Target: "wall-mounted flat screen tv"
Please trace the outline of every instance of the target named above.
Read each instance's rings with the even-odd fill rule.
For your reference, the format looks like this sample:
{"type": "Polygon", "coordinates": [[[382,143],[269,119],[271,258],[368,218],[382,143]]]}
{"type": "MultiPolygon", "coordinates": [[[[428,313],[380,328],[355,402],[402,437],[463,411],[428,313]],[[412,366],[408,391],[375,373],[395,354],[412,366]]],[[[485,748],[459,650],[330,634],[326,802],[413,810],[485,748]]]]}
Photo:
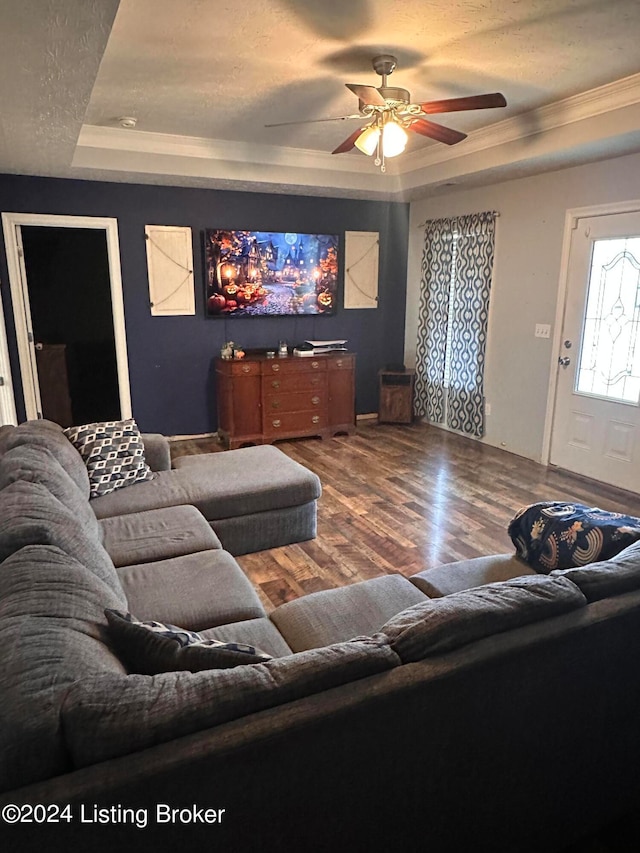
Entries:
{"type": "Polygon", "coordinates": [[[335,313],[337,299],[338,235],[226,230],[205,230],[206,313],[208,317],[229,317],[311,315],[330,315],[335,313]]]}

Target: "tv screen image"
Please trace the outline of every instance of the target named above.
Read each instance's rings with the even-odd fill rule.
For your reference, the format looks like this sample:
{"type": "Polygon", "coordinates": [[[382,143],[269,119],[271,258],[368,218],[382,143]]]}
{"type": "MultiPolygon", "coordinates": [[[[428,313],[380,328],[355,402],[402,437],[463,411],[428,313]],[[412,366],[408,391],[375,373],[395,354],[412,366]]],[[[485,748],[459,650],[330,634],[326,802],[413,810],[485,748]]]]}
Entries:
{"type": "Polygon", "coordinates": [[[337,299],[338,235],[228,230],[205,230],[206,314],[210,317],[226,317],[309,315],[330,315],[335,313],[337,299]]]}

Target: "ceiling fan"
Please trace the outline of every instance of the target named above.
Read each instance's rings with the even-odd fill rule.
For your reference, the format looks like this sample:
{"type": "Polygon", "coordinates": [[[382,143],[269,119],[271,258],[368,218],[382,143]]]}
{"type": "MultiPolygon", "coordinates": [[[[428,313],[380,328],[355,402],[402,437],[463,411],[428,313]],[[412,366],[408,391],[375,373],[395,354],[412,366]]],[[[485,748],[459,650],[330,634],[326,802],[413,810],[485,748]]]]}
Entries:
{"type": "Polygon", "coordinates": [[[408,139],[407,131],[411,131],[449,145],[455,144],[466,138],[466,134],[427,120],[423,116],[439,113],[506,107],[506,100],[502,94],[498,93],[414,103],[407,89],[388,86],[388,77],[397,66],[397,57],[385,53],[372,59],[373,70],[382,77],[382,85],[378,87],[348,83],[344,85],[359,98],[359,113],[329,118],[264,125],[270,127],[307,123],[364,119],[368,120],[367,124],[358,128],[333,150],[332,154],[344,153],[355,148],[368,155],[376,155],[375,163],[385,172],[385,158],[396,156],[404,150],[408,139]]]}

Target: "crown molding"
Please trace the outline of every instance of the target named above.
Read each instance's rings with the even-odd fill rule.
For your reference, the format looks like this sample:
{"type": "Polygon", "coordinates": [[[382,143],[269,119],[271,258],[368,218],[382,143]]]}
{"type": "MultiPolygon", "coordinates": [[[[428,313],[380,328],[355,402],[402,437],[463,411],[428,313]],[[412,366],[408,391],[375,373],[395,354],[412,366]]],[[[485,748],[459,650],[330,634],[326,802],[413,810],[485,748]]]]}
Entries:
{"type": "Polygon", "coordinates": [[[325,152],[310,149],[288,148],[244,142],[185,136],[91,125],[83,125],[78,140],[78,148],[136,152],[148,154],[202,159],[241,163],[249,162],[265,166],[286,164],[295,167],[371,174],[370,164],[354,157],[350,163],[325,152]]]}
{"type": "MultiPolygon", "coordinates": [[[[123,177],[131,173],[206,181],[209,185],[250,182],[276,192],[283,185],[298,186],[302,191],[331,193],[403,201],[407,192],[460,176],[481,173],[488,168],[507,167],[528,158],[533,164],[540,158],[562,153],[564,165],[570,165],[571,151],[585,145],[590,139],[594,143],[637,129],[637,111],[640,106],[640,73],[619,80],[512,117],[472,132],[463,143],[451,147],[434,143],[390,161],[385,175],[373,165],[372,159],[353,152],[337,157],[323,151],[263,145],[247,142],[201,138],[91,125],[82,126],[72,165],[75,171],[105,170],[123,177]],[[616,111],[619,121],[605,130],[599,117],[616,111]],[[514,150],[513,143],[528,140],[528,149],[514,150]]],[[[607,157],[606,145],[602,145],[597,157],[607,157]]]]}
{"type": "Polygon", "coordinates": [[[86,125],[81,130],[72,164],[73,169],[85,171],[105,170],[109,172],[161,175],[190,179],[202,178],[212,187],[223,181],[227,190],[229,181],[262,185],[267,192],[270,186],[295,185],[312,192],[315,188],[334,191],[339,195],[370,196],[391,200],[401,194],[402,186],[396,169],[389,169],[386,174],[380,172],[369,158],[356,154],[337,157],[322,151],[258,145],[252,143],[191,137],[86,125]]]}
{"type": "Polygon", "coordinates": [[[435,165],[471,155],[505,144],[538,135],[620,109],[640,104],[640,73],[625,78],[509,118],[472,132],[462,144],[454,147],[433,145],[405,156],[402,163],[402,175],[419,168],[435,165]]]}

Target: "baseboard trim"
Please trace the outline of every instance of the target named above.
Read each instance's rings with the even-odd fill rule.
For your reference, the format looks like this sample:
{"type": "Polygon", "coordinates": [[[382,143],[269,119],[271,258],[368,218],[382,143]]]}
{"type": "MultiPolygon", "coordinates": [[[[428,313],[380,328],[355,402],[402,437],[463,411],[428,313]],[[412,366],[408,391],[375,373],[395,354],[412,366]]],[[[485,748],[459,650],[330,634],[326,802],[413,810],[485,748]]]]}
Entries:
{"type": "MultiPolygon", "coordinates": [[[[181,435],[166,436],[169,441],[183,441],[200,439],[213,438],[219,437],[217,430],[216,432],[212,432],[199,434],[181,435]]],[[[356,415],[356,422],[360,421],[377,420],[378,416],[377,412],[372,413],[368,413],[356,415]]]]}
{"type": "Polygon", "coordinates": [[[218,432],[211,432],[209,433],[186,435],[179,435],[167,436],[168,441],[182,441],[199,439],[214,438],[218,438],[218,432]]]}

